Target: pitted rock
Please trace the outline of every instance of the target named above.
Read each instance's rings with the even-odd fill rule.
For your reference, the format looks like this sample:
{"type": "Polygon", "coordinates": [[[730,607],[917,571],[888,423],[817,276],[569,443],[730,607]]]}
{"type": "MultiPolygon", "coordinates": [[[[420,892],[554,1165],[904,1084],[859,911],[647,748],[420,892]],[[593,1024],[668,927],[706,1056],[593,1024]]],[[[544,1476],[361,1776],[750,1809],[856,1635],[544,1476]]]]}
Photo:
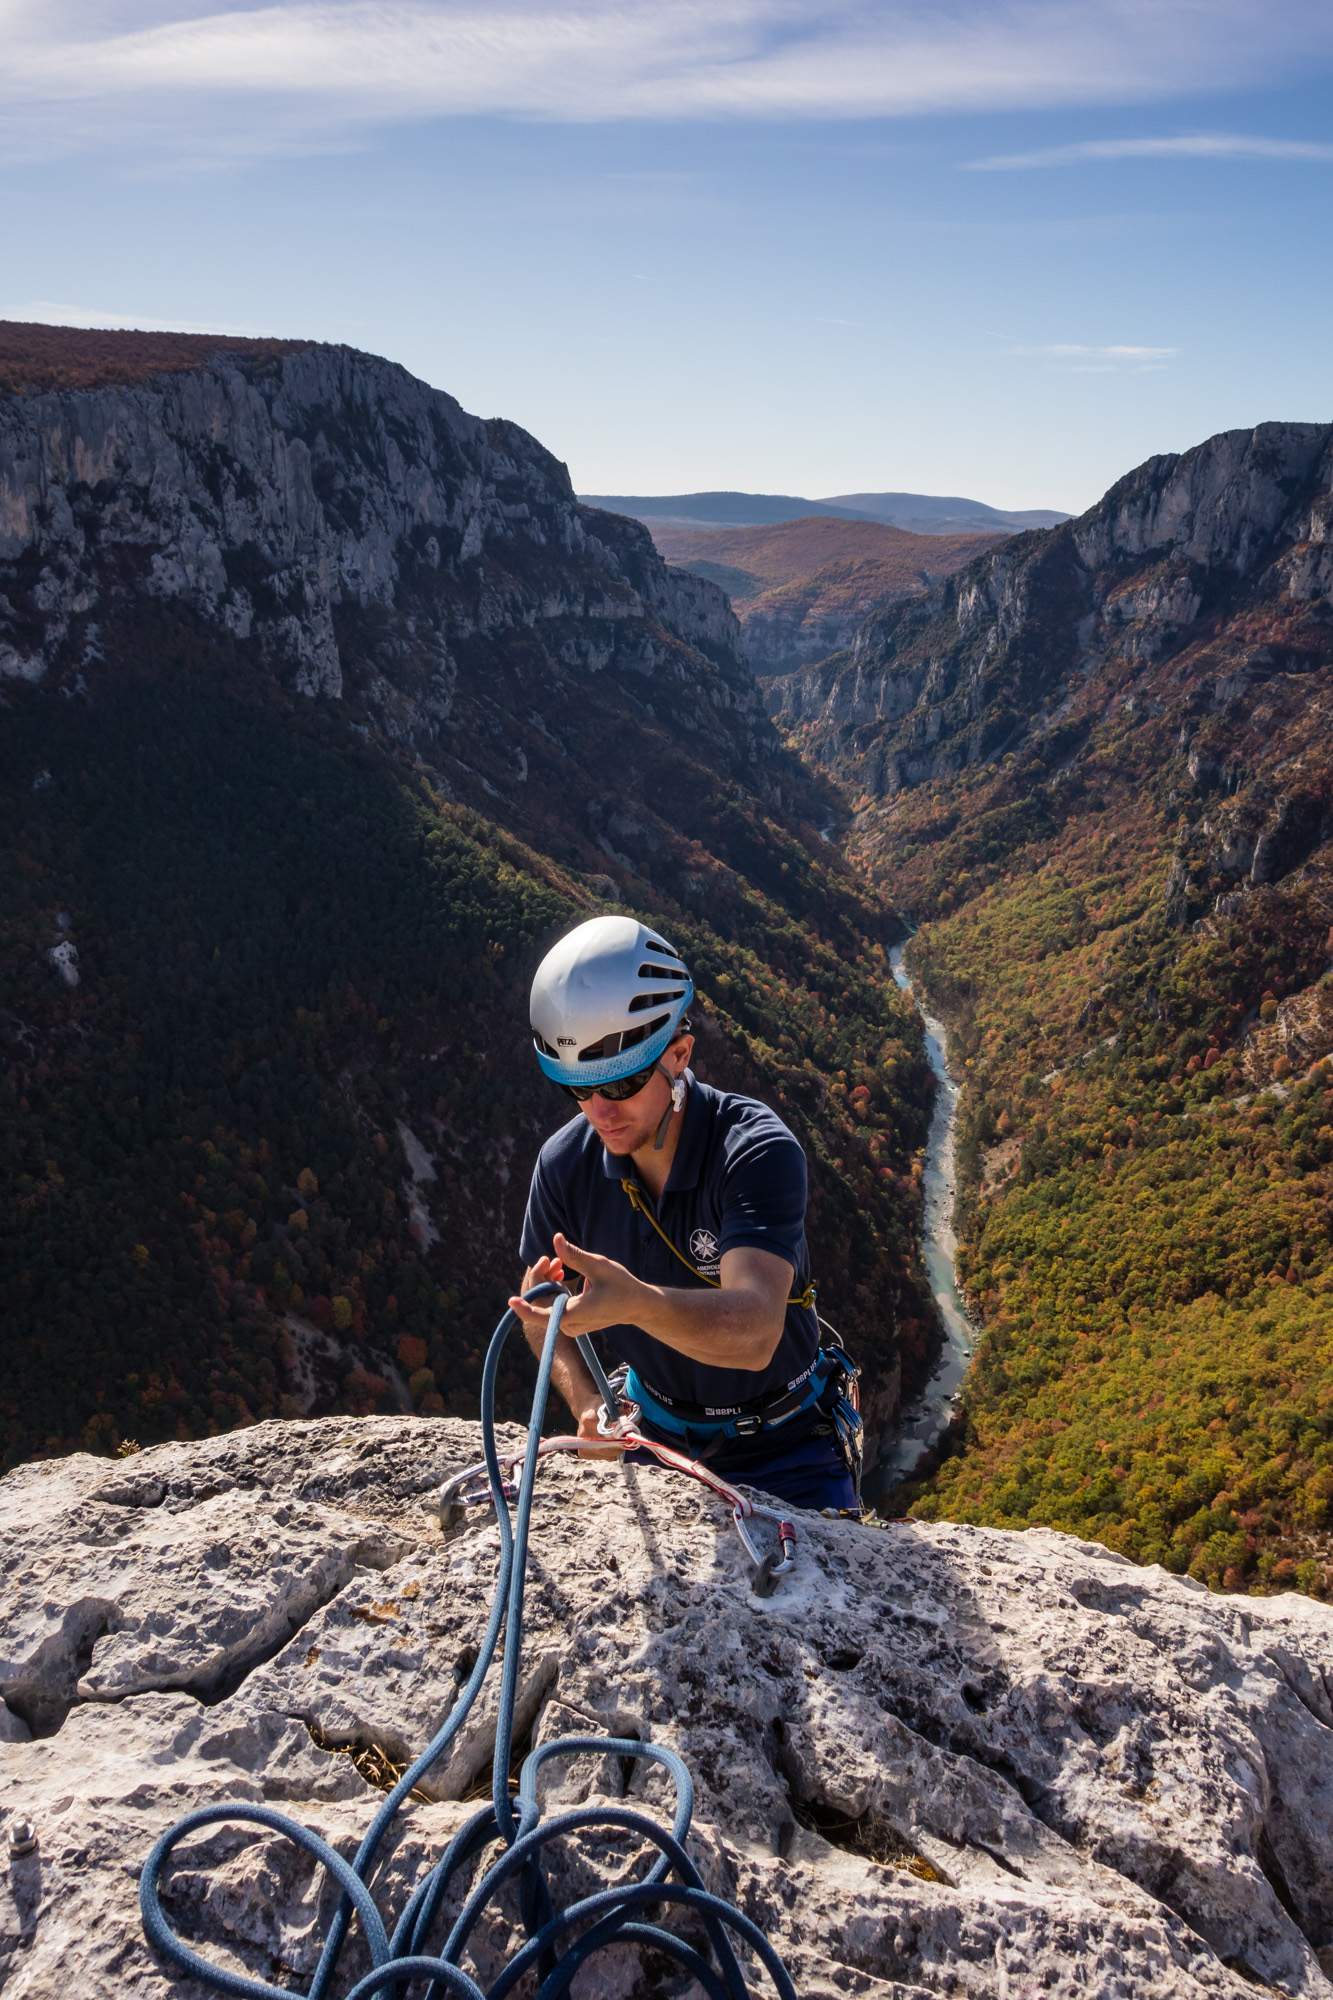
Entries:
{"type": "MultiPolygon", "coordinates": [[[[666,1471],[557,1459],[540,1469],[534,1518],[516,1741],[583,1733],[638,1736],[678,1750],[698,1786],[693,1851],[705,1879],[763,1926],[813,2000],[1063,1995],[1102,2000],[1331,1991],[1318,1957],[1333,1944],[1333,1612],[1302,1597],[1225,1598],[1059,1534],[899,1522],[881,1530],[799,1514],[797,1568],[772,1598],[758,1599],[726,1509],[703,1488],[666,1471]]],[[[380,1800],[371,1778],[418,1755],[446,1716],[475,1659],[490,1605],[499,1538],[488,1506],[443,1535],[428,1508],[435,1487],[480,1454],[475,1426],[405,1417],[266,1424],[201,1443],[163,1445],[117,1465],[86,1457],[21,1468],[0,1481],[0,1654],[12,1727],[0,1730],[0,1809],[34,1822],[37,1850],[13,1860],[0,1897],[0,1990],[8,2000],[204,1998],[192,1981],[170,1978],[142,1943],[135,1882],[148,1848],[173,1819],[200,1803],[276,1801],[350,1855],[380,1800]]],[[[304,1857],[274,1835],[236,1824],[186,1842],[167,1878],[169,1914],[203,1950],[294,1990],[308,1982],[334,1897],[304,1857]]],[[[401,1818],[374,1886],[388,1919],[489,1787],[496,1712],[489,1695],[401,1818]]],[[[544,1767],[546,1809],[625,1796],[669,1816],[670,1786],[661,1770],[588,1754],[544,1767]]],[[[586,1837],[552,1863],[557,1900],[642,1869],[635,1841],[586,1837]]],[[[580,2000],[688,1993],[687,1984],[647,1984],[631,1950],[617,1946],[581,1974],[580,2000]]],[[[518,1906],[501,1901],[476,1945],[483,1984],[522,1939],[518,1906]]]]}

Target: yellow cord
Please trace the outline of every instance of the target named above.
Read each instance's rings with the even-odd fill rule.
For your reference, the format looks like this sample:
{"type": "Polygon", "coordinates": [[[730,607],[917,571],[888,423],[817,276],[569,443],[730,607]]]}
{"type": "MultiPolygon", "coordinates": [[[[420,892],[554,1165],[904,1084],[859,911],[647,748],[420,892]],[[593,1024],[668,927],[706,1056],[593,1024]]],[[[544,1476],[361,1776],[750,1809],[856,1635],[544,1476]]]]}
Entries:
{"type": "MultiPolygon", "coordinates": [[[[714,1288],[721,1288],[720,1280],[708,1277],[687,1259],[661,1227],[645,1201],[642,1191],[632,1178],[622,1178],[620,1184],[635,1209],[646,1218],[661,1239],[683,1265],[706,1284],[714,1288]]],[[[787,1305],[813,1310],[818,1288],[812,1279],[802,1294],[788,1298],[787,1305]]]]}

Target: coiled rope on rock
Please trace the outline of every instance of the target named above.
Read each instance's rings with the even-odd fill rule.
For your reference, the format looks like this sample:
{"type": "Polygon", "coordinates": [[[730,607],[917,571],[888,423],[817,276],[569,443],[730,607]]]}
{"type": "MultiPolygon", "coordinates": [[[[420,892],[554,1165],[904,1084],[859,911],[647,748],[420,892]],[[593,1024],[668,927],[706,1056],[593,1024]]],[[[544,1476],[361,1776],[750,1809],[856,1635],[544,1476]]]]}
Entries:
{"type": "MultiPolygon", "coordinates": [[[[332,1983],[355,1915],[372,1965],[345,2000],[423,1989],[423,2000],[504,2000],[529,1973],[537,1975],[537,2000],[560,2000],[587,1959],[611,1945],[633,1944],[663,1954],[691,1975],[711,2000],[749,2000],[751,1992],[732,1940],[748,1945],[766,1969],[781,2000],[797,2000],[791,1977],[757,1925],[705,1886],[686,1849],[694,1803],[689,1767],[670,1749],[633,1739],[587,1736],[561,1738],[538,1746],[523,1761],[516,1800],[509,1795],[509,1772],[521,1651],[529,1524],[554,1352],[567,1297],[559,1287],[542,1284],[524,1296],[553,1299],[540,1362],[514,1519],[494,1435],[495,1389],[501,1352],[518,1319],[507,1310],[491,1339],[483,1373],[481,1412],[485,1466],[500,1535],[500,1556],[490,1617],[473,1670],[444,1726],[386,1796],[351,1863],[309,1828],[270,1807],[237,1803],[204,1807],[181,1818],[156,1841],[141,1871],[140,1903],[145,1934],[154,1951],[214,1991],[251,2000],[293,2000],[294,1991],[219,1965],[183,1942],[161,1910],[161,1876],[176,1846],[205,1827],[224,1823],[253,1825],[284,1836],[315,1859],[343,1889],[305,2000],[331,2000],[332,1983]],[[497,1720],[491,1801],[466,1822],[413,1890],[390,1935],[367,1883],[385,1836],[410,1793],[458,1736],[486,1680],[502,1631],[506,1634],[497,1720]],[[659,1763],[675,1781],[676,1805],[671,1831],[638,1810],[600,1805],[567,1810],[543,1822],[537,1791],[537,1772],[548,1760],[589,1753],[659,1763]],[[596,1892],[561,1911],[554,1909],[544,1870],[544,1851],[551,1842],[593,1829],[635,1834],[659,1851],[642,1881],[596,1892]],[[502,1888],[517,1877],[526,1942],[484,1989],[460,1964],[479,1921],[502,1888]],[[506,1849],[471,1889],[441,1949],[426,1949],[449,1886],[498,1838],[506,1849]],[[695,1913],[709,1944],[707,1955],[651,1918],[663,1904],[695,1913]]],[[[753,1514],[759,1510],[710,1475],[708,1481],[753,1514]]],[[[784,1568],[792,1559],[784,1538],[784,1568]]]]}

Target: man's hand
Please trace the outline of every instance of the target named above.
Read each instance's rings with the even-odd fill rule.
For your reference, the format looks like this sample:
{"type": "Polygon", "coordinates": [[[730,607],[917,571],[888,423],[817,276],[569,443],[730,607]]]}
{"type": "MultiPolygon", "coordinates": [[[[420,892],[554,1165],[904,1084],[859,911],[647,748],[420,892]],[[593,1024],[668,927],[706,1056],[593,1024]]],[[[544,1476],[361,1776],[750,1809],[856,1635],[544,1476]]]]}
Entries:
{"type": "Polygon", "coordinates": [[[624,1445],[600,1437],[598,1428],[601,1405],[599,1397],[580,1412],[577,1428],[578,1438],[590,1441],[580,1446],[579,1457],[586,1459],[617,1459],[624,1451],[624,1445]]]}
{"type": "MultiPolygon", "coordinates": [[[[549,1273],[562,1283],[567,1269],[584,1277],[582,1292],[565,1307],[561,1330],[573,1338],[619,1324],[641,1325],[643,1310],[657,1294],[616,1261],[575,1247],[559,1232],[552,1243],[556,1256],[539,1260],[530,1272],[530,1284],[540,1283],[549,1273]]],[[[527,1327],[544,1327],[552,1308],[549,1303],[527,1303],[517,1294],[509,1299],[509,1306],[527,1327]]]]}
{"type": "MultiPolygon", "coordinates": [[[[598,1426],[601,1401],[588,1370],[572,1340],[563,1335],[557,1344],[552,1376],[559,1393],[577,1419],[577,1436],[590,1441],[580,1449],[580,1457],[601,1459],[621,1457],[624,1447],[599,1437],[598,1426]]],[[[534,1305],[526,1303],[520,1294],[514,1294],[508,1303],[522,1323],[531,1349],[539,1355],[543,1345],[551,1304],[534,1305]]],[[[565,1271],[561,1255],[539,1258],[525,1273],[522,1291],[527,1291],[544,1282],[564,1283],[565,1271]]],[[[572,1300],[566,1307],[566,1321],[575,1304],[572,1300]]],[[[565,1240],[557,1237],[557,1249],[565,1240]]]]}
{"type": "MultiPolygon", "coordinates": [[[[557,1387],[582,1426],[593,1384],[574,1339],[616,1325],[635,1326],[677,1352],[708,1365],[755,1373],[767,1369],[781,1341],[793,1268],[790,1261],[764,1249],[746,1246],[723,1252],[719,1285],[700,1292],[642,1282],[616,1261],[579,1248],[558,1232],[553,1239],[554,1257],[540,1260],[528,1272],[524,1288],[529,1290],[542,1274],[571,1271],[584,1277],[583,1291],[565,1306],[554,1366],[557,1387]]],[[[535,1352],[540,1354],[551,1308],[547,1304],[528,1303],[516,1294],[508,1301],[535,1352]]]]}

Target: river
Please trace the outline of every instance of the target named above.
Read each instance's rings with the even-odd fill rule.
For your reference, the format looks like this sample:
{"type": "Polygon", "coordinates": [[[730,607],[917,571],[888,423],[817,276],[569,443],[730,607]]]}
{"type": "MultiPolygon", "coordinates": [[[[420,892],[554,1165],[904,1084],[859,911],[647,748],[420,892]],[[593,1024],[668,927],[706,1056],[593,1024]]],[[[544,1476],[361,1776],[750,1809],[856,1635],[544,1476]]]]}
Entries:
{"type": "Polygon", "coordinates": [[[955,1153],[958,1086],[947,1070],[947,1029],[924,1008],[904,965],[904,945],[894,946],[889,957],[896,984],[916,1000],[925,1026],[927,1056],[939,1084],[926,1146],[922,1251],[930,1288],[947,1336],[935,1371],[920,1395],[903,1409],[889,1450],[866,1478],[867,1498],[882,1495],[912,1471],[921,1453],[936,1443],[953,1414],[973,1350],[976,1331],[965,1310],[956,1280],[953,1217],[956,1182],[955,1153]]]}

